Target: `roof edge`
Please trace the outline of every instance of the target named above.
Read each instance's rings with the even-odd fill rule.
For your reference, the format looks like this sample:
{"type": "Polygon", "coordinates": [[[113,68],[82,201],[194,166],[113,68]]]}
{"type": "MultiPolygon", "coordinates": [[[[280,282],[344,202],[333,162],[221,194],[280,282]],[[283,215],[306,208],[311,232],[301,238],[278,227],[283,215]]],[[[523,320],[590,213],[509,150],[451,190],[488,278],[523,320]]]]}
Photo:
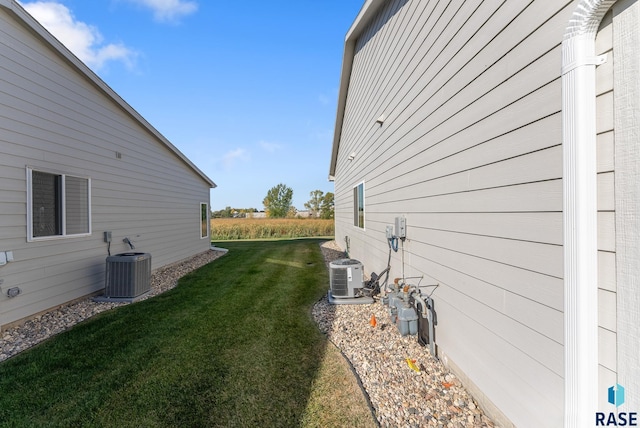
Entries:
{"type": "Polygon", "coordinates": [[[11,13],[25,26],[51,46],[65,61],[73,67],[93,84],[97,89],[101,91],[109,98],[115,102],[118,106],[168,148],[190,168],[195,172],[206,182],[213,188],[218,186],[165,137],[110,87],[94,72],[78,58],[65,46],[47,30],[34,18],[15,0],[0,0],[0,7],[7,9],[11,13]]]}

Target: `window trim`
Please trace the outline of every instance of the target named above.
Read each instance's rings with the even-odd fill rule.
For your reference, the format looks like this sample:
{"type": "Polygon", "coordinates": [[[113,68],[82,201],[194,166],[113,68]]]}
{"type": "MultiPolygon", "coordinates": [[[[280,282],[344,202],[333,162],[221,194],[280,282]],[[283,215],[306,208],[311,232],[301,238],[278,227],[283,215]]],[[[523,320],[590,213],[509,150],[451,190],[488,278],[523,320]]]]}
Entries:
{"type": "Polygon", "coordinates": [[[353,207],[354,212],[353,225],[359,229],[366,230],[366,220],[365,222],[366,214],[365,191],[365,182],[363,181],[353,187],[353,207]],[[360,224],[360,211],[362,211],[362,224],[360,224]],[[360,198],[362,202],[362,206],[360,208],[360,198]]]}
{"type": "Polygon", "coordinates": [[[44,168],[31,167],[27,166],[26,171],[27,195],[27,242],[33,242],[83,237],[92,236],[92,193],[91,178],[86,176],[81,175],[64,173],[44,168]],[[61,205],[60,210],[61,234],[45,236],[33,236],[33,180],[32,173],[34,171],[55,175],[61,177],[61,188],[60,199],[61,205]],[[72,177],[87,180],[87,232],[76,234],[66,234],[67,227],[66,222],[66,177],[72,177]]]}
{"type": "Polygon", "coordinates": [[[206,202],[200,202],[200,239],[206,239],[210,237],[210,213],[209,204],[206,202]],[[203,236],[202,231],[203,233],[202,222],[206,220],[206,235],[203,236]],[[202,212],[203,206],[205,207],[206,211],[206,219],[203,219],[202,212]]]}

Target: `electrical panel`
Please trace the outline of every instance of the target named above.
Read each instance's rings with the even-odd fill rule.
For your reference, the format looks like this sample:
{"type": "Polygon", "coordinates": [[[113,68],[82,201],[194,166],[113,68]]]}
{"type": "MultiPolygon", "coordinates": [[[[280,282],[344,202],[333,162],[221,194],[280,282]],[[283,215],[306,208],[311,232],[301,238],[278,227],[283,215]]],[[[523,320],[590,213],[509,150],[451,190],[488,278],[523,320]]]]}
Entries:
{"type": "Polygon", "coordinates": [[[401,216],[395,218],[395,234],[397,238],[404,239],[406,238],[406,218],[401,216]]]}
{"type": "Polygon", "coordinates": [[[110,243],[112,240],[112,232],[110,231],[105,231],[104,234],[104,242],[106,243],[110,243]]]}

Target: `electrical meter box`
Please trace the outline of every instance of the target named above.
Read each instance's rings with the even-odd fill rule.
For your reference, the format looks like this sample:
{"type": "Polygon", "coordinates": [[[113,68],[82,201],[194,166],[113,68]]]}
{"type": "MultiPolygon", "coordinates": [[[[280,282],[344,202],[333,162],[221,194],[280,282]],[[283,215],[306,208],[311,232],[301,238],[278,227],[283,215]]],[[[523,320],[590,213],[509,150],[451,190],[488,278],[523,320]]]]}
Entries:
{"type": "Polygon", "coordinates": [[[406,218],[402,216],[395,218],[395,234],[397,238],[404,239],[406,238],[406,218]]]}

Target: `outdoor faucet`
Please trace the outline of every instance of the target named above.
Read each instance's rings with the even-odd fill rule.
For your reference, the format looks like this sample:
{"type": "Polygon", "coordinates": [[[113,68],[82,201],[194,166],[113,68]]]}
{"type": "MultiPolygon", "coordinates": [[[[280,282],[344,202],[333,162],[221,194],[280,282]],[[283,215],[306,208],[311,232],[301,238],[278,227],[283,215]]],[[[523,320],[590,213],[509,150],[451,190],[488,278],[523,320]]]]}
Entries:
{"type": "Polygon", "coordinates": [[[128,237],[125,237],[123,240],[123,242],[129,245],[131,250],[134,250],[135,248],[135,247],[128,237]]]}

